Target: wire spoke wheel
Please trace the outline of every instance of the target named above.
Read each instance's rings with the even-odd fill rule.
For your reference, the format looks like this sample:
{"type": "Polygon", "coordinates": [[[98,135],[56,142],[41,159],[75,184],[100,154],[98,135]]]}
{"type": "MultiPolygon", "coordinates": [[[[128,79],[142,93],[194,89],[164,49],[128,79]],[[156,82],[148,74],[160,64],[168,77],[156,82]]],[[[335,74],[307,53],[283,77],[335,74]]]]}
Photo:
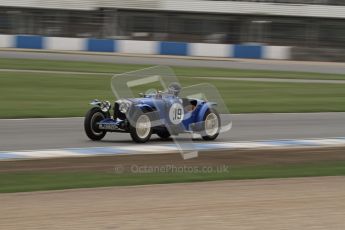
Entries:
{"type": "Polygon", "coordinates": [[[220,129],[220,119],[219,115],[217,111],[213,109],[209,109],[211,110],[208,110],[204,117],[204,128],[202,138],[205,140],[214,140],[218,137],[220,129]]]}
{"type": "Polygon", "coordinates": [[[93,115],[91,118],[91,130],[93,134],[97,136],[101,136],[102,135],[104,131],[100,130],[98,126],[98,122],[99,122],[106,118],[105,117],[102,112],[98,112],[94,114],[93,115]]]}
{"type": "Polygon", "coordinates": [[[146,142],[150,139],[152,132],[151,121],[150,116],[144,113],[144,114],[139,115],[135,120],[134,118],[135,125],[132,126],[131,124],[130,129],[130,134],[132,138],[135,142],[142,143],[146,142]]]}
{"type": "Polygon", "coordinates": [[[215,113],[212,113],[208,114],[205,120],[205,131],[208,136],[212,136],[216,134],[217,133],[219,128],[219,123],[218,118],[215,113]]]}
{"type": "Polygon", "coordinates": [[[140,115],[136,123],[136,130],[138,137],[143,138],[143,139],[147,137],[150,133],[151,127],[151,122],[149,118],[146,114],[140,115]]]}
{"type": "Polygon", "coordinates": [[[99,129],[98,124],[98,123],[106,118],[107,118],[107,114],[103,113],[99,107],[94,107],[90,109],[85,116],[84,125],[84,129],[87,136],[92,140],[96,141],[100,140],[106,135],[106,131],[104,130],[99,129]]]}

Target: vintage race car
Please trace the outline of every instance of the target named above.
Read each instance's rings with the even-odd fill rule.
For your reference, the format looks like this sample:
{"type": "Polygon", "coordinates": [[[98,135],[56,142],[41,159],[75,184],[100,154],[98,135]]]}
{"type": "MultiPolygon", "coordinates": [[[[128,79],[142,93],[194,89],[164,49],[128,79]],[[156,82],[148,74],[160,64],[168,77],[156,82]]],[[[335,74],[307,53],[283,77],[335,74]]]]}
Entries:
{"type": "Polygon", "coordinates": [[[140,98],[128,98],[116,100],[113,106],[109,101],[100,101],[96,99],[90,103],[95,106],[89,110],[85,117],[84,126],[86,134],[91,140],[100,140],[105,136],[107,132],[120,132],[129,133],[134,142],[142,143],[147,142],[154,133],[161,138],[166,139],[173,135],[190,132],[200,134],[204,140],[215,140],[219,134],[221,124],[219,115],[216,109],[217,103],[191,98],[179,98],[181,87],[178,83],[172,83],[165,92],[153,90],[142,94],[140,98]]]}

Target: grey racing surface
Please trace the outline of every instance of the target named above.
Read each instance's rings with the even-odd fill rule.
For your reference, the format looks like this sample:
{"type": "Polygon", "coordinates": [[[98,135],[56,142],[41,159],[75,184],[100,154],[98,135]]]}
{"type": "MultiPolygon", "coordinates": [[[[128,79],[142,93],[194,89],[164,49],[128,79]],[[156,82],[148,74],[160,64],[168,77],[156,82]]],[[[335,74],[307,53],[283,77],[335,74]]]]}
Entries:
{"type": "MultiPolygon", "coordinates": [[[[46,118],[38,119],[0,119],[0,151],[32,150],[43,149],[66,148],[117,146],[124,145],[139,145],[132,142],[128,133],[108,133],[102,141],[98,142],[88,140],[83,129],[83,118],[46,118]]],[[[345,137],[345,113],[291,113],[289,114],[240,114],[232,115],[233,127],[229,132],[220,134],[216,141],[221,142],[263,140],[290,139],[312,138],[345,137]]],[[[156,135],[152,135],[151,141],[145,145],[153,144],[168,143],[173,141],[162,141],[156,135]]]]}
{"type": "Polygon", "coordinates": [[[102,62],[106,63],[129,64],[163,65],[174,66],[197,67],[227,68],[232,69],[268,70],[283,71],[310,72],[340,74],[345,74],[345,63],[318,62],[289,61],[281,60],[261,60],[239,59],[211,58],[189,57],[179,56],[175,57],[171,56],[149,55],[139,55],[109,54],[92,53],[92,54],[85,52],[74,53],[68,52],[49,52],[34,50],[34,52],[30,51],[18,51],[2,50],[0,53],[0,58],[12,58],[35,59],[53,60],[76,61],[102,62]]]}

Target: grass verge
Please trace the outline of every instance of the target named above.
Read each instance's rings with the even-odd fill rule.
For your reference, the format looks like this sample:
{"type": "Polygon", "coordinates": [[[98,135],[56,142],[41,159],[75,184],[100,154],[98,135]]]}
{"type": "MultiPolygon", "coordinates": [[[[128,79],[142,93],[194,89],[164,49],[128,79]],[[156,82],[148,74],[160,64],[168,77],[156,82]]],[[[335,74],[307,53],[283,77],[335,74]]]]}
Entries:
{"type": "Polygon", "coordinates": [[[23,192],[45,190],[53,190],[79,188],[86,188],[110,186],[123,186],[134,185],[157,184],[206,181],[225,180],[252,179],[275,178],[301,177],[320,176],[334,176],[345,175],[345,161],[338,162],[326,162],[303,164],[278,165],[244,166],[233,167],[229,170],[219,171],[214,170],[212,173],[174,173],[170,172],[164,173],[130,173],[118,174],[115,172],[86,172],[81,171],[77,172],[28,172],[6,173],[0,173],[0,193],[23,192]]]}
{"type": "MultiPolygon", "coordinates": [[[[46,73],[11,72],[0,72],[0,97],[2,108],[0,111],[0,118],[52,117],[60,117],[83,116],[89,108],[89,102],[95,98],[104,99],[111,101],[115,100],[110,88],[110,80],[111,76],[97,75],[58,74],[46,73]]],[[[221,94],[226,105],[232,113],[250,113],[299,112],[338,112],[345,111],[345,84],[324,84],[292,83],[262,82],[233,81],[214,79],[198,79],[185,77],[181,77],[180,80],[183,86],[187,86],[204,82],[214,84],[221,94]]]]}
{"type": "MultiPolygon", "coordinates": [[[[36,70],[70,71],[85,72],[93,72],[117,74],[149,67],[151,66],[149,65],[119,64],[109,63],[87,62],[77,61],[42,60],[36,59],[20,59],[0,58],[0,69],[36,70]]],[[[236,69],[216,68],[184,67],[180,67],[174,66],[173,69],[178,76],[209,77],[230,77],[265,78],[301,79],[337,80],[345,80],[345,74],[333,74],[317,73],[286,71],[249,70],[236,69]]]]}

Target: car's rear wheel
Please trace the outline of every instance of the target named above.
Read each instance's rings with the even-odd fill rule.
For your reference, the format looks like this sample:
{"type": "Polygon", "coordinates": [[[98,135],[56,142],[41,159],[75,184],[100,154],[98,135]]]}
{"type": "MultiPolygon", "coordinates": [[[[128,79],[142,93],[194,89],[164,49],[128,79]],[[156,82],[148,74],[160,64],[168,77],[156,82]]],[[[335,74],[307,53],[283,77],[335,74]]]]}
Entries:
{"type": "Polygon", "coordinates": [[[138,143],[143,143],[147,142],[150,138],[152,134],[152,131],[151,120],[148,114],[143,113],[143,114],[138,115],[133,121],[133,122],[135,126],[131,125],[130,126],[130,133],[132,140],[138,143]]]}
{"type": "Polygon", "coordinates": [[[99,108],[97,107],[93,107],[95,108],[90,109],[85,116],[84,123],[84,129],[87,136],[92,140],[97,141],[102,139],[106,135],[106,131],[102,130],[100,130],[97,123],[105,119],[106,118],[106,114],[99,108]]]}
{"type": "Polygon", "coordinates": [[[209,109],[205,114],[204,117],[203,122],[204,120],[204,128],[203,132],[202,137],[204,140],[214,140],[218,137],[220,129],[220,119],[219,115],[217,111],[213,109],[209,109]]]}

